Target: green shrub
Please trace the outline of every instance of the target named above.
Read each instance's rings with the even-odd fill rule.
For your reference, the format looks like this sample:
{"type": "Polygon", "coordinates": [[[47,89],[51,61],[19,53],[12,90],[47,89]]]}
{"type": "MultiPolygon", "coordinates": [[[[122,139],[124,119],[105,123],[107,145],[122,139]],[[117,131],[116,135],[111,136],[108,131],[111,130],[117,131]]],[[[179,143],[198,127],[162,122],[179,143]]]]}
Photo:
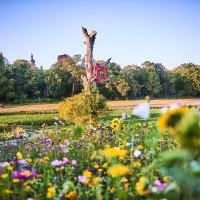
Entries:
{"type": "Polygon", "coordinates": [[[85,124],[90,122],[94,123],[101,115],[102,113],[108,109],[106,106],[106,98],[99,94],[98,88],[94,86],[91,86],[88,90],[81,93],[72,97],[66,99],[62,102],[59,105],[59,109],[60,117],[64,119],[65,120],[78,124],[85,124]]]}

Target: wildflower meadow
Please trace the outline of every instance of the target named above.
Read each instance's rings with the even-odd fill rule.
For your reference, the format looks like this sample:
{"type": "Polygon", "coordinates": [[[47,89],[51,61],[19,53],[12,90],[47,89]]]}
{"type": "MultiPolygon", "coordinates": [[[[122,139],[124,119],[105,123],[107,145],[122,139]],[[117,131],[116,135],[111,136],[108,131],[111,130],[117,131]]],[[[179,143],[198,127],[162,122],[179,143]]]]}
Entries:
{"type": "Polygon", "coordinates": [[[54,117],[54,122],[50,125],[43,124],[40,128],[27,131],[22,129],[14,132],[4,134],[0,141],[0,200],[41,200],[45,199],[60,200],[65,199],[76,200],[111,200],[126,200],[130,199],[137,200],[149,199],[182,200],[195,200],[200,199],[200,110],[196,107],[188,107],[185,105],[177,104],[167,107],[158,110],[158,117],[152,118],[151,108],[147,101],[133,108],[131,114],[124,112],[118,117],[113,117],[112,119],[97,123],[94,127],[90,128],[86,125],[74,125],[67,123],[58,117],[54,117]]]}

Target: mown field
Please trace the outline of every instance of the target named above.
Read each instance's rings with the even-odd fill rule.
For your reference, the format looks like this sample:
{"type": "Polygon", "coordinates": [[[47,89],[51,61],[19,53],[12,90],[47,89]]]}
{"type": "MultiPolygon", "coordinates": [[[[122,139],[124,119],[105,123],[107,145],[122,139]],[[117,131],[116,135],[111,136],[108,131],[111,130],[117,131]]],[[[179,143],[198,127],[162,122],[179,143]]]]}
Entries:
{"type": "MultiPolygon", "coordinates": [[[[38,112],[43,111],[47,112],[54,111],[58,111],[59,106],[57,105],[59,104],[32,104],[28,105],[4,105],[4,107],[2,108],[0,108],[0,113],[6,113],[25,112],[33,112],[37,111],[38,112]]],[[[170,105],[174,103],[182,103],[188,105],[193,105],[195,106],[200,105],[200,99],[162,99],[158,100],[151,100],[150,103],[151,107],[159,107],[166,106],[170,105]]],[[[128,108],[130,109],[139,104],[145,101],[143,100],[126,100],[122,101],[108,101],[107,104],[110,108],[120,109],[123,108],[128,108]]]]}

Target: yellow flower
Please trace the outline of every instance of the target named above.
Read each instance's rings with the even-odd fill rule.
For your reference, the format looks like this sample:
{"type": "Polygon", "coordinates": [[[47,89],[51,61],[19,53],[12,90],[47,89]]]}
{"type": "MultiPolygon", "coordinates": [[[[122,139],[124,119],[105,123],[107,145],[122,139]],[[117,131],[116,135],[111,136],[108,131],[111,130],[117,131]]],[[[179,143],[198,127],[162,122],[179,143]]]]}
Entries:
{"type": "Polygon", "coordinates": [[[126,127],[123,123],[121,126],[121,130],[124,131],[126,130],[126,127]]]}
{"type": "Polygon", "coordinates": [[[136,161],[134,162],[133,163],[133,167],[140,168],[142,166],[141,162],[137,161],[136,161]]]}
{"type": "Polygon", "coordinates": [[[12,182],[15,183],[19,182],[21,180],[19,179],[13,179],[12,182]]]}
{"type": "Polygon", "coordinates": [[[13,192],[12,190],[7,189],[6,188],[5,193],[10,194],[14,193],[13,192]]]}
{"type": "Polygon", "coordinates": [[[106,158],[117,157],[125,157],[123,156],[127,155],[127,151],[126,150],[122,150],[118,148],[114,148],[116,147],[112,148],[109,148],[105,150],[105,156],[106,158]]]}
{"type": "Polygon", "coordinates": [[[25,186],[25,190],[28,191],[32,190],[31,189],[31,187],[32,186],[29,185],[25,186]]]}
{"type": "Polygon", "coordinates": [[[110,191],[110,193],[113,193],[115,190],[115,188],[111,188],[110,191]]]}
{"type": "Polygon", "coordinates": [[[86,170],[83,172],[83,175],[88,179],[90,179],[92,177],[92,173],[90,171],[86,170]]]}
{"type": "Polygon", "coordinates": [[[107,161],[106,163],[104,163],[102,167],[105,168],[107,167],[108,163],[107,161]]]}
{"type": "Polygon", "coordinates": [[[56,172],[59,172],[60,170],[59,166],[58,168],[57,166],[55,169],[56,172]]]}
{"type": "Polygon", "coordinates": [[[29,177],[31,176],[31,172],[29,171],[24,171],[20,173],[22,176],[29,177]]]}
{"type": "Polygon", "coordinates": [[[97,164],[93,167],[96,169],[100,168],[99,167],[99,165],[97,164]]]}
{"type": "Polygon", "coordinates": [[[114,131],[118,130],[119,126],[119,124],[117,123],[113,123],[112,122],[111,127],[113,130],[114,131]]]}
{"type": "Polygon", "coordinates": [[[53,187],[49,187],[47,193],[47,198],[53,198],[55,196],[56,192],[55,188],[53,187]]]}
{"type": "Polygon", "coordinates": [[[139,181],[136,183],[136,190],[138,194],[143,195],[148,195],[146,194],[150,193],[149,184],[148,179],[145,177],[140,177],[139,181]]]}
{"type": "Polygon", "coordinates": [[[7,166],[7,170],[12,171],[13,169],[13,167],[9,165],[7,166]]]}
{"type": "Polygon", "coordinates": [[[30,163],[32,162],[32,159],[30,158],[26,158],[25,160],[30,163]]]}
{"type": "Polygon", "coordinates": [[[130,173],[130,168],[127,166],[121,164],[117,164],[112,166],[107,170],[107,173],[111,175],[113,177],[122,176],[127,174],[130,173]]]}
{"type": "Polygon", "coordinates": [[[8,178],[8,174],[1,174],[1,178],[4,179],[8,178]]]}
{"type": "Polygon", "coordinates": [[[166,113],[160,116],[158,121],[158,125],[162,132],[164,132],[168,129],[166,128],[170,128],[170,132],[173,133],[174,133],[174,129],[179,122],[181,121],[182,117],[189,113],[189,109],[184,107],[180,107],[182,108],[172,109],[168,110],[166,113]]]}
{"type": "Polygon", "coordinates": [[[44,160],[49,160],[49,157],[48,156],[44,156],[44,160]]]}
{"type": "Polygon", "coordinates": [[[64,195],[65,198],[69,198],[71,200],[75,200],[76,198],[76,191],[73,191],[69,192],[69,193],[64,195]]]}
{"type": "Polygon", "coordinates": [[[164,176],[166,177],[163,177],[163,181],[166,183],[170,182],[169,181],[169,177],[168,176],[164,176]]]}
{"type": "Polygon", "coordinates": [[[90,183],[91,186],[93,186],[102,182],[102,179],[100,177],[96,177],[92,179],[90,183]]]}
{"type": "Polygon", "coordinates": [[[129,182],[127,181],[129,180],[124,177],[122,177],[120,181],[120,182],[124,183],[129,182]]]}
{"type": "Polygon", "coordinates": [[[129,183],[125,183],[124,186],[124,191],[127,192],[128,192],[128,188],[130,184],[129,183]]]}
{"type": "Polygon", "coordinates": [[[120,119],[116,118],[115,117],[112,121],[112,123],[120,124],[118,123],[120,123],[120,119]]]}
{"type": "Polygon", "coordinates": [[[140,150],[144,148],[143,147],[142,145],[138,145],[137,148],[138,149],[140,150]]]}
{"type": "Polygon", "coordinates": [[[17,152],[17,159],[20,160],[23,158],[22,153],[21,152],[17,152]]]}

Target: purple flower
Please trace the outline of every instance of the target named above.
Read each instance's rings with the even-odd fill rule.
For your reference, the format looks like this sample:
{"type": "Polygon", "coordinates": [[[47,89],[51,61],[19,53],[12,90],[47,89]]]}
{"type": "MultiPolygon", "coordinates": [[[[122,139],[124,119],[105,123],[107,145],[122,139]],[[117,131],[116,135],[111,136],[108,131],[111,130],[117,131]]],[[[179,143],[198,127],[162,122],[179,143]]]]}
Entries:
{"type": "Polygon", "coordinates": [[[88,183],[88,179],[84,176],[80,176],[79,174],[78,178],[78,182],[84,183],[88,183]]]}
{"type": "Polygon", "coordinates": [[[69,152],[70,151],[66,148],[61,151],[65,154],[69,152]]]}
{"type": "Polygon", "coordinates": [[[58,130],[57,129],[56,134],[61,134],[61,132],[62,131],[58,130]]]}
{"type": "Polygon", "coordinates": [[[126,119],[126,115],[127,114],[123,113],[120,115],[122,116],[121,119],[122,120],[126,119]]]}
{"type": "Polygon", "coordinates": [[[54,117],[54,120],[59,121],[59,118],[58,117],[54,117]]]}
{"type": "Polygon", "coordinates": [[[48,137],[45,141],[45,145],[48,146],[50,146],[52,142],[53,141],[49,138],[48,137]]]}
{"type": "Polygon", "coordinates": [[[59,121],[60,125],[64,126],[64,124],[60,119],[59,121]]]}
{"type": "Polygon", "coordinates": [[[66,140],[64,141],[67,146],[70,144],[69,141],[70,140],[66,140]]]}
{"type": "Polygon", "coordinates": [[[63,162],[59,160],[55,160],[51,162],[51,165],[54,166],[59,166],[63,164],[63,162]]]}
{"type": "Polygon", "coordinates": [[[32,169],[32,171],[31,171],[27,169],[23,169],[20,171],[13,171],[12,175],[13,179],[18,179],[25,180],[33,178],[35,175],[36,177],[36,169],[32,169]]]}
{"type": "Polygon", "coordinates": [[[154,185],[160,190],[165,190],[166,186],[166,184],[161,182],[161,181],[157,179],[157,180],[154,181],[154,185]]]}
{"type": "Polygon", "coordinates": [[[1,167],[3,168],[8,166],[11,165],[7,162],[2,162],[4,163],[0,163],[0,167],[1,167]]]}
{"type": "Polygon", "coordinates": [[[2,173],[2,167],[0,167],[0,176],[2,173]]]}
{"type": "Polygon", "coordinates": [[[29,165],[29,164],[26,160],[22,159],[20,160],[18,160],[18,164],[19,162],[20,166],[24,166],[22,167],[29,165]]]}

